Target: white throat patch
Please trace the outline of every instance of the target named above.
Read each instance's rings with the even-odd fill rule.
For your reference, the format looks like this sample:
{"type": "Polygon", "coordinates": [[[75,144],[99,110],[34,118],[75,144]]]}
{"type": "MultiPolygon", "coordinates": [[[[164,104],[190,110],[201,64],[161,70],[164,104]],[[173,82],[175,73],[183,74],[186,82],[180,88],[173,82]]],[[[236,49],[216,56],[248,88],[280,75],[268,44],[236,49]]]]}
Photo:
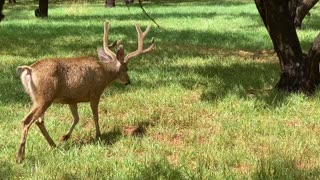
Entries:
{"type": "Polygon", "coordinates": [[[116,68],[119,70],[121,66],[121,63],[118,61],[117,60],[116,68]]]}

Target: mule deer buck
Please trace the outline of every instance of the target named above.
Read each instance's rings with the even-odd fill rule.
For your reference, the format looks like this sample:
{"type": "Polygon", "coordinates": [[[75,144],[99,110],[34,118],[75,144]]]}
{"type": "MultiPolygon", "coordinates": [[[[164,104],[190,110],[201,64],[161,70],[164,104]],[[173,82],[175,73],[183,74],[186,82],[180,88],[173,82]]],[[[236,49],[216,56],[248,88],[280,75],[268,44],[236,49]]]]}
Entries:
{"type": "Polygon", "coordinates": [[[17,162],[21,163],[24,159],[27,134],[31,125],[35,122],[44,137],[52,148],[56,146],[46,129],[44,123],[44,113],[53,102],[65,104],[68,104],[73,116],[73,122],[68,132],[61,137],[61,141],[67,141],[79,120],[77,108],[77,104],[81,102],[90,102],[92,112],[96,130],[96,138],[100,137],[100,131],[98,119],[98,106],[100,98],[104,90],[111,82],[116,81],[126,85],[130,83],[127,66],[131,58],[152,51],[154,47],[154,38],[148,48],[143,49],[143,42],[145,37],[150,30],[149,25],[143,33],[138,23],[135,25],[138,35],[138,46],[137,50],[130,53],[125,56],[123,47],[120,45],[116,54],[110,49],[117,45],[118,40],[111,45],[108,47],[108,36],[109,22],[106,20],[104,28],[103,48],[98,48],[98,55],[100,62],[93,57],[63,58],[49,59],[45,59],[38,61],[30,66],[21,66],[17,68],[17,72],[27,93],[31,98],[33,105],[31,111],[22,119],[22,132],[20,145],[17,156],[17,162]]]}

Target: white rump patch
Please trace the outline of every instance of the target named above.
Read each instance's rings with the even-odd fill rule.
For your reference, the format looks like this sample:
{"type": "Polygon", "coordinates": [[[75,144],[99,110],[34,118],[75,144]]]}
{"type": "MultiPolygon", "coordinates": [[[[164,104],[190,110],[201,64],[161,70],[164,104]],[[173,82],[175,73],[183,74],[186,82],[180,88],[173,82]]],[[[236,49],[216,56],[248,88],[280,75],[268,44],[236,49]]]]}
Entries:
{"type": "Polygon", "coordinates": [[[25,69],[24,70],[21,74],[21,80],[26,92],[29,94],[31,94],[32,90],[31,82],[32,80],[31,73],[29,71],[31,70],[25,69]]]}

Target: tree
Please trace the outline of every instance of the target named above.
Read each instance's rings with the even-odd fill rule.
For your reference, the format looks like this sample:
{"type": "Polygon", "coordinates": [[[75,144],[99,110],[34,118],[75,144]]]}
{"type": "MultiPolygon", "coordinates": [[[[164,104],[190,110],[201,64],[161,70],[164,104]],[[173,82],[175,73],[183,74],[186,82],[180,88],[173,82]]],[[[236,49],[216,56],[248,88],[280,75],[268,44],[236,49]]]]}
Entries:
{"type": "Polygon", "coordinates": [[[38,9],[35,10],[35,16],[41,18],[48,17],[48,0],[39,0],[39,5],[38,9]]]}
{"type": "Polygon", "coordinates": [[[135,3],[134,2],[134,0],[124,0],[124,1],[126,5],[131,4],[135,3]]]}
{"type": "Polygon", "coordinates": [[[279,90],[291,92],[299,92],[312,93],[319,84],[320,82],[319,64],[320,52],[320,33],[316,38],[313,45],[307,54],[303,54],[294,24],[294,16],[290,12],[289,5],[294,0],[255,0],[256,6],[273,43],[274,49],[279,59],[280,67],[280,79],[276,86],[279,90]]]}
{"type": "Polygon", "coordinates": [[[10,5],[11,4],[15,4],[16,2],[16,0],[9,0],[10,5]]]}
{"type": "MultiPolygon", "coordinates": [[[[115,0],[105,0],[105,6],[108,7],[115,7],[115,0]]],[[[128,5],[134,3],[134,0],[123,0],[126,5],[128,5]]]]}
{"type": "Polygon", "coordinates": [[[2,14],[3,6],[5,2],[5,0],[0,0],[0,23],[1,21],[5,16],[2,14]]]}
{"type": "Polygon", "coordinates": [[[303,20],[306,15],[309,14],[310,9],[320,0],[292,0],[294,1],[289,1],[289,8],[291,12],[291,14],[295,17],[294,19],[294,23],[296,27],[300,28],[303,20]]]}
{"type": "Polygon", "coordinates": [[[105,6],[108,7],[115,7],[115,0],[105,0],[105,6]]]}

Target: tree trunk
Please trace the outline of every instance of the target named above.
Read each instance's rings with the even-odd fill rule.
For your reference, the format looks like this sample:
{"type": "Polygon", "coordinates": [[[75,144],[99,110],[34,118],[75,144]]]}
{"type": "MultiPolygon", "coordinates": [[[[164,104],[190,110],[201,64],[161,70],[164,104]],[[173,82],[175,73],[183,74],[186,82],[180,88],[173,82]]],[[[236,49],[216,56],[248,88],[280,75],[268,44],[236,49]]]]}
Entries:
{"type": "Polygon", "coordinates": [[[2,14],[3,6],[5,2],[5,0],[0,0],[0,23],[1,21],[5,16],[2,14]]]}
{"type": "Polygon", "coordinates": [[[11,4],[15,4],[16,2],[16,0],[9,0],[10,5],[11,4]]]}
{"type": "Polygon", "coordinates": [[[124,0],[124,1],[126,5],[133,4],[134,2],[134,0],[124,0]]]}
{"type": "Polygon", "coordinates": [[[300,0],[301,2],[296,8],[295,13],[295,17],[294,22],[295,26],[300,28],[301,26],[301,24],[305,16],[308,14],[312,7],[314,7],[314,5],[320,0],[300,0]]]}
{"type": "Polygon", "coordinates": [[[301,92],[312,93],[319,84],[320,80],[319,68],[320,34],[316,39],[307,56],[303,54],[294,24],[294,16],[290,13],[289,6],[289,0],[255,0],[256,6],[272,40],[274,48],[278,56],[281,70],[280,79],[276,86],[280,90],[291,92],[301,92]]]}
{"type": "Polygon", "coordinates": [[[115,0],[105,0],[105,6],[108,7],[115,7],[115,0]]]}
{"type": "Polygon", "coordinates": [[[35,10],[35,16],[38,17],[42,18],[47,17],[48,17],[48,0],[39,0],[39,8],[35,10]]]}

